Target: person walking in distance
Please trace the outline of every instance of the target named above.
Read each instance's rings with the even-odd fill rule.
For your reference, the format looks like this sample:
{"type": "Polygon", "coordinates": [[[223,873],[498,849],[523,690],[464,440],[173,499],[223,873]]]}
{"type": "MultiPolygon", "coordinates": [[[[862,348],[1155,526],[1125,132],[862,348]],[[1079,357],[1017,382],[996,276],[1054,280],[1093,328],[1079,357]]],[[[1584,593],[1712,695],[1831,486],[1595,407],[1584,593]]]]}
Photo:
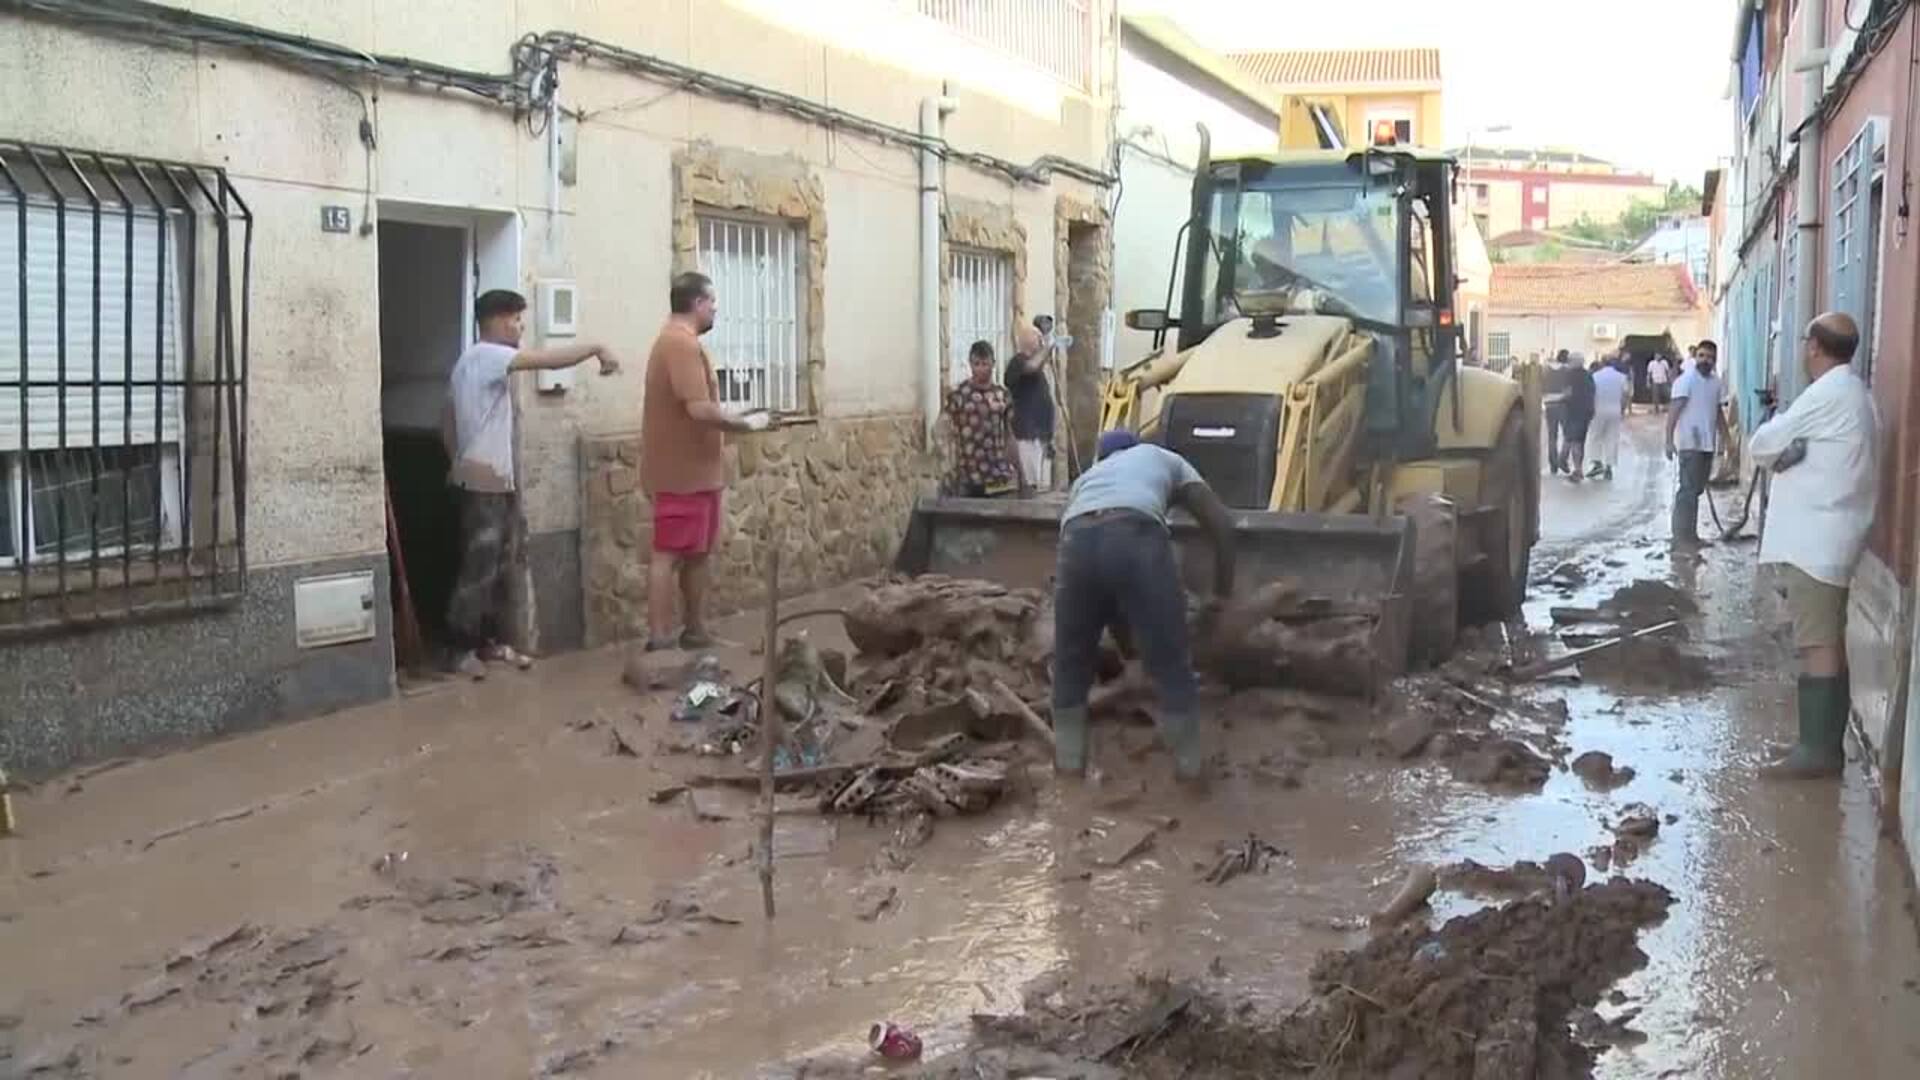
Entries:
{"type": "Polygon", "coordinates": [[[479,339],[462,353],[451,372],[443,433],[452,463],[449,482],[457,492],[461,546],[460,563],[448,605],[447,621],[460,653],[456,668],[474,678],[485,677],[485,661],[500,661],[525,669],[533,662],[504,641],[511,568],[520,551],[522,519],[518,501],[514,439],[514,406],[509,377],[515,372],[569,368],[597,356],[603,376],[619,370],[617,358],[604,344],[584,343],[540,349],[521,348],[527,300],[510,290],[489,290],[473,303],[479,339]]]}
{"type": "Polygon", "coordinates": [[[1701,342],[1688,369],[1672,384],[1672,404],[1666,428],[1666,457],[1678,461],[1679,481],[1671,516],[1671,542],[1682,548],[1697,548],[1702,545],[1697,530],[1699,498],[1707,489],[1723,423],[1719,409],[1724,389],[1715,374],[1718,347],[1711,341],[1701,342]]]}
{"type": "Polygon", "coordinates": [[[945,483],[951,494],[979,498],[1003,496],[1028,487],[1014,439],[1014,406],[1007,390],[994,382],[995,357],[991,343],[979,339],[969,347],[969,378],[948,392],[943,410],[951,429],[953,465],[945,483]]]}
{"type": "Polygon", "coordinates": [[[1563,457],[1568,479],[1575,484],[1582,482],[1587,436],[1594,413],[1594,377],[1590,368],[1576,361],[1570,365],[1567,383],[1567,393],[1563,434],[1564,442],[1563,457]]]}
{"type": "Polygon", "coordinates": [[[1672,369],[1665,354],[1660,352],[1650,360],[1647,367],[1647,374],[1654,412],[1657,414],[1666,412],[1669,400],[1672,369]]]}
{"type": "Polygon", "coordinates": [[[1594,400],[1593,416],[1588,435],[1588,456],[1591,461],[1588,477],[1612,480],[1618,453],[1622,426],[1631,402],[1631,381],[1622,368],[1624,361],[1617,356],[1609,358],[1592,377],[1594,400]]]}
{"type": "Polygon", "coordinates": [[[1004,382],[1012,401],[1012,429],[1024,484],[1021,495],[1051,490],[1054,451],[1055,409],[1051,387],[1045,370],[1046,350],[1039,331],[1034,326],[1021,326],[1015,330],[1016,351],[1006,365],[1004,382]]]}
{"type": "Polygon", "coordinates": [[[1566,468],[1564,431],[1567,417],[1567,400],[1573,365],[1568,351],[1562,348],[1542,376],[1542,394],[1544,425],[1546,433],[1548,462],[1551,474],[1558,475],[1566,468]]]}
{"type": "Polygon", "coordinates": [[[724,473],[724,432],[765,432],[773,421],[766,410],[736,410],[721,405],[712,364],[699,339],[716,325],[717,299],[710,278],[696,271],[674,276],[669,289],[670,315],[656,338],[648,358],[642,412],[641,485],[652,502],[652,547],[648,568],[648,650],[709,647],[714,643],[706,622],[706,603],[711,579],[710,556],[722,533],[724,473]],[[678,592],[682,627],[675,637],[674,599],[678,592]]]}
{"type": "Polygon", "coordinates": [[[1849,583],[1875,516],[1879,478],[1877,463],[1877,418],[1869,387],[1852,371],[1851,362],[1860,340],[1857,325],[1849,315],[1835,312],[1816,317],[1804,336],[1803,364],[1809,383],[1787,409],[1758,426],[1749,442],[1752,462],[1773,472],[1761,543],[1760,564],[1774,567],[1784,585],[1800,669],[1796,696],[1799,739],[1786,756],[1762,769],[1766,777],[1796,779],[1838,775],[1844,764],[1844,742],[1851,711],[1845,635],[1849,583]]]}
{"type": "Polygon", "coordinates": [[[1056,771],[1068,775],[1084,775],[1089,755],[1087,702],[1095,676],[1103,633],[1111,626],[1123,630],[1139,652],[1158,693],[1160,735],[1175,759],[1177,779],[1188,784],[1203,781],[1204,762],[1197,716],[1197,681],[1191,664],[1186,599],[1166,516],[1174,505],[1184,506],[1199,522],[1212,544],[1215,600],[1231,595],[1236,568],[1231,513],[1188,461],[1172,451],[1139,441],[1131,432],[1112,429],[1098,438],[1096,463],[1074,482],[1062,519],[1055,577],[1055,631],[1052,696],[1056,771]]]}

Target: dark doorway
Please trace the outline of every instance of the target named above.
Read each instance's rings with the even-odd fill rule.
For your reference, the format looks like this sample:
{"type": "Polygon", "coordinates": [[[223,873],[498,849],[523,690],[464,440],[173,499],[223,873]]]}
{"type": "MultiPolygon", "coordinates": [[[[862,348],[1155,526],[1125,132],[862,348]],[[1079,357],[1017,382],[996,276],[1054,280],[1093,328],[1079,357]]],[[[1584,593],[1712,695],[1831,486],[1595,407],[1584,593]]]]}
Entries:
{"type": "Polygon", "coordinates": [[[1665,355],[1673,368],[1672,377],[1678,377],[1677,363],[1680,353],[1670,333],[1663,332],[1657,335],[1627,335],[1622,339],[1618,354],[1628,363],[1628,372],[1632,380],[1632,399],[1634,403],[1649,404],[1654,400],[1652,385],[1647,375],[1647,367],[1655,355],[1665,355]]]}
{"type": "Polygon", "coordinates": [[[467,229],[383,220],[379,227],[379,297],[383,451],[387,489],[390,569],[393,573],[397,664],[408,671],[428,667],[445,654],[445,613],[459,559],[457,507],[446,481],[450,464],[441,429],[450,373],[467,341],[466,304],[472,273],[467,229]]]}

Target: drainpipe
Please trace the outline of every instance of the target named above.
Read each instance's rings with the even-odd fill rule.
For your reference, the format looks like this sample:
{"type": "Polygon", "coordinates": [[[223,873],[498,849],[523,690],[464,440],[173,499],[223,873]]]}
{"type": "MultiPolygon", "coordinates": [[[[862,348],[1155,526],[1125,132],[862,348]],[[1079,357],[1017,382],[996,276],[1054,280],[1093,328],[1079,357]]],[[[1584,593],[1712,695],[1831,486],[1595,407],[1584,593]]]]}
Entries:
{"type": "Polygon", "coordinates": [[[933,141],[943,140],[943,118],[958,108],[957,100],[944,96],[923,98],[920,108],[919,133],[930,142],[920,150],[920,234],[921,250],[919,312],[922,405],[927,443],[931,448],[940,410],[943,385],[943,364],[940,352],[940,276],[942,159],[933,147],[933,141]]]}
{"type": "MultiPolygon", "coordinates": [[[[1796,189],[1797,231],[1797,277],[1793,325],[1782,329],[1796,341],[1802,329],[1811,323],[1817,312],[1819,272],[1824,263],[1821,247],[1821,200],[1824,157],[1821,106],[1824,90],[1825,63],[1811,63],[1813,56],[1825,57],[1824,3],[1800,3],[1803,58],[1801,64],[1803,116],[1799,130],[1799,160],[1796,189]]],[[[1791,401],[1803,387],[1804,374],[1796,360],[1798,349],[1790,348],[1781,365],[1779,393],[1783,403],[1791,401]]]]}

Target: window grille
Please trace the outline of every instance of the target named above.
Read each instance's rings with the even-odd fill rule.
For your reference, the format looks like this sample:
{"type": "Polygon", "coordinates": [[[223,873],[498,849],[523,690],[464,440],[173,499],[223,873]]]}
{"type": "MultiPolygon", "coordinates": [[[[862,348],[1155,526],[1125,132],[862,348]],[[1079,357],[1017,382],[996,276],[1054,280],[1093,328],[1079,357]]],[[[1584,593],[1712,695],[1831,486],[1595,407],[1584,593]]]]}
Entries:
{"type": "Polygon", "coordinates": [[[801,400],[799,375],[803,362],[803,240],[797,225],[784,221],[701,215],[699,219],[699,266],[713,280],[718,304],[715,324],[706,339],[722,403],[794,413],[808,407],[801,400]]]}
{"type": "Polygon", "coordinates": [[[969,378],[969,350],[975,340],[985,340],[994,346],[997,371],[1011,354],[1014,310],[1012,258],[1004,253],[955,247],[951,252],[949,314],[950,386],[969,378]]]}
{"type": "Polygon", "coordinates": [[[161,610],[227,603],[242,594],[245,580],[246,378],[252,215],[221,169],[0,141],[0,631],[34,630],[161,610]]]}

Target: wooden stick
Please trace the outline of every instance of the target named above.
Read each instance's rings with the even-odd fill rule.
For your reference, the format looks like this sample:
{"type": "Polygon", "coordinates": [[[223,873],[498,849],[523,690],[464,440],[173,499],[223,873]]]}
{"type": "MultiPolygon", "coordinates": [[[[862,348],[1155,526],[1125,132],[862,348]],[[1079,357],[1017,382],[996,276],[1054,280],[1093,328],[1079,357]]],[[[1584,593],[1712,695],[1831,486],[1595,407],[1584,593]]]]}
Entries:
{"type": "Polygon", "coordinates": [[[776,532],[770,524],[765,586],[766,590],[763,671],[759,701],[762,761],[761,778],[761,834],[759,871],[765,916],[770,922],[776,914],[773,887],[773,843],[775,808],[775,753],[780,741],[781,720],[775,694],[778,645],[778,609],[779,551],[776,532]]]}
{"type": "Polygon", "coordinates": [[[1055,738],[1052,730],[1030,707],[999,679],[995,678],[991,680],[992,687],[1015,708],[1017,714],[1032,732],[1050,748],[1055,747],[1055,738]]]}
{"type": "Polygon", "coordinates": [[[1510,677],[1515,681],[1528,681],[1571,665],[1591,655],[1617,646],[1625,642],[1673,628],[1679,625],[1678,620],[1669,620],[1605,640],[1567,653],[1559,657],[1539,662],[1513,671],[1510,677]]]}

